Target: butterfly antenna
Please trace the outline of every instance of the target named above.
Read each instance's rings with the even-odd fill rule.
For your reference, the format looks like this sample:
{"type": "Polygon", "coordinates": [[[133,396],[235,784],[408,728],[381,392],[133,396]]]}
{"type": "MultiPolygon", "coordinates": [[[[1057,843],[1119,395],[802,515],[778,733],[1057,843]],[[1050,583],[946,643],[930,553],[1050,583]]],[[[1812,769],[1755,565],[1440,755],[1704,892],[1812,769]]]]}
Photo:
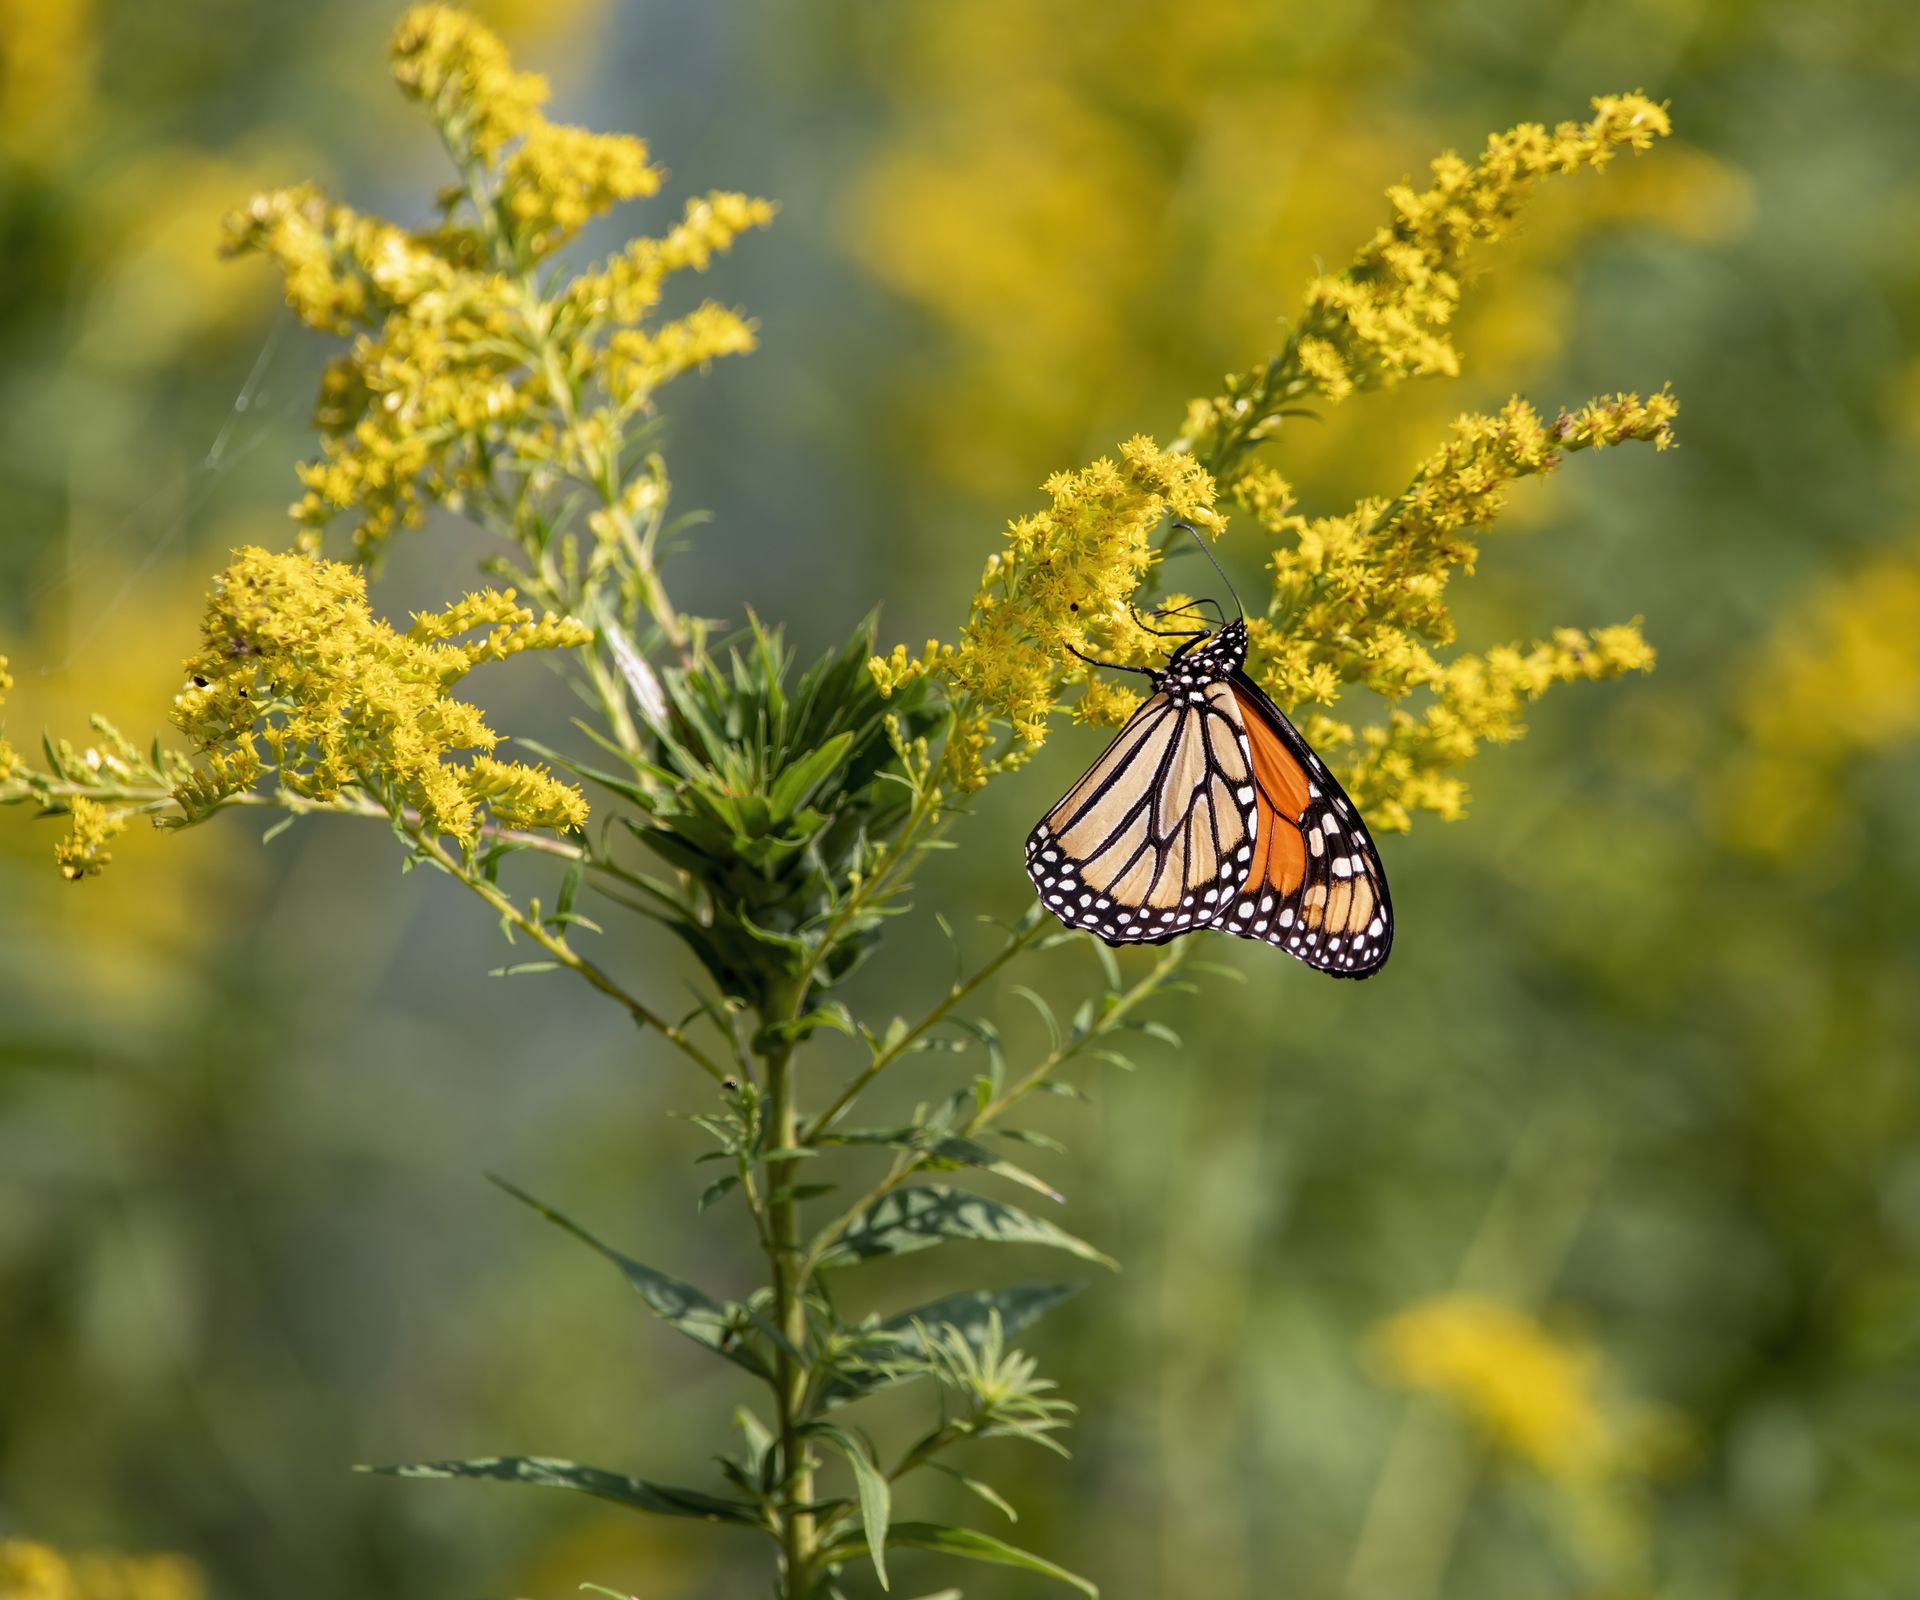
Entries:
{"type": "Polygon", "coordinates": [[[1184,522],[1178,522],[1172,525],[1174,531],[1183,530],[1191,534],[1202,552],[1213,566],[1234,599],[1241,620],[1245,617],[1244,605],[1232,583],[1204,538],[1192,524],[1184,522]]]}
{"type": "Polygon", "coordinates": [[[1097,659],[1063,641],[1064,646],[1069,652],[1088,664],[1150,677],[1154,676],[1151,669],[1097,659]]]}

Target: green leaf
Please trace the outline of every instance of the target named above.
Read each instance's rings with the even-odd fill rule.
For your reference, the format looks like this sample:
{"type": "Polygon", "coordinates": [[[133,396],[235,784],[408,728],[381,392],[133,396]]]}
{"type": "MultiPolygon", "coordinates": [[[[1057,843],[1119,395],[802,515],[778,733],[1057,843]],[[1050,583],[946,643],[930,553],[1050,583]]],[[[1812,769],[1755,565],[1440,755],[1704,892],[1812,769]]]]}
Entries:
{"type": "Polygon", "coordinates": [[[990,1485],[969,1475],[947,1463],[936,1460],[928,1460],[921,1465],[943,1473],[959,1483],[979,1498],[1005,1515],[1010,1522],[1018,1522],[1018,1514],[1014,1507],[990,1485]]]}
{"type": "Polygon", "coordinates": [[[827,741],[808,755],[786,767],[773,784],[769,798],[771,808],[776,819],[791,816],[810,800],[824,781],[843,765],[854,736],[851,732],[843,732],[827,741]]]}
{"type": "MultiPolygon", "coordinates": [[[[965,1558],[1039,1573],[1071,1587],[1092,1600],[1098,1600],[1098,1588],[1085,1579],[1041,1557],[974,1530],[935,1523],[907,1522],[893,1524],[887,1539],[889,1546],[921,1548],[965,1558]]],[[[864,1552],[867,1542],[864,1537],[837,1542],[826,1551],[827,1560],[844,1560],[864,1552]]]]}
{"type": "Polygon", "coordinates": [[[945,1185],[923,1185],[901,1188],[877,1201],[852,1222],[821,1259],[823,1266],[843,1266],[880,1256],[906,1254],[949,1241],[1044,1245],[1111,1267],[1116,1263],[1093,1247],[1056,1226],[1009,1205],[945,1185]]]}
{"type": "Polygon", "coordinates": [[[487,1479],[571,1490],[653,1514],[757,1527],[762,1522],[754,1507],[694,1490],[664,1485],[556,1458],[504,1456],[401,1465],[356,1467],[356,1471],[418,1479],[487,1479]]]}
{"type": "Polygon", "coordinates": [[[1016,1164],[1006,1160],[974,1140],[953,1136],[926,1141],[923,1145],[930,1155],[929,1165],[934,1168],[978,1167],[1022,1185],[1057,1203],[1064,1203],[1064,1196],[1045,1181],[1016,1164]]]}
{"type": "Polygon", "coordinates": [[[739,1327],[732,1311],[697,1288],[637,1262],[606,1245],[572,1221],[500,1177],[489,1175],[490,1181],[615,1264],[658,1317],[688,1337],[761,1377],[768,1375],[761,1360],[739,1342],[739,1327]]]}
{"type": "Polygon", "coordinates": [[[811,1425],[807,1431],[825,1439],[846,1456],[854,1471],[867,1550],[873,1562],[877,1579],[883,1591],[889,1587],[884,1558],[891,1512],[891,1488],[888,1480],[875,1463],[869,1450],[860,1440],[834,1424],[821,1422],[811,1425]]]}
{"type": "Polygon", "coordinates": [[[576,899],[583,880],[585,863],[584,857],[577,856],[571,863],[563,879],[557,897],[554,921],[563,923],[571,916],[576,899]]]}
{"type": "Polygon", "coordinates": [[[878,1325],[860,1368],[840,1371],[826,1386],[823,1397],[828,1406],[848,1403],[914,1375],[883,1370],[890,1360],[908,1361],[925,1355],[924,1330],[951,1328],[978,1350],[984,1342],[996,1312],[1005,1338],[1012,1339],[1052,1310],[1081,1291],[1083,1283],[1039,1282],[1014,1285],[1003,1289],[964,1291],[893,1316],[878,1325]]]}

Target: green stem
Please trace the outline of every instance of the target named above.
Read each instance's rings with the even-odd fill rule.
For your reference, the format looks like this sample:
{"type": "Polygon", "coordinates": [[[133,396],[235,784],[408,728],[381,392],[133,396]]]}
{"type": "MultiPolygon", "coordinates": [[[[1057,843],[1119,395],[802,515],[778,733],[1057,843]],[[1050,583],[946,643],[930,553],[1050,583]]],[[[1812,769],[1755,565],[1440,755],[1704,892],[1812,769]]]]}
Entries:
{"type": "MultiPolygon", "coordinates": [[[[814,1476],[804,1437],[810,1372],[791,1352],[805,1349],[808,1338],[805,1302],[805,1277],[800,1270],[800,1223],[793,1191],[797,1176],[800,1120],[797,1102],[791,1037],[775,1032],[776,1041],[763,1054],[766,1093],[768,1194],[765,1203],[766,1231],[774,1301],[774,1320],[789,1347],[776,1350],[775,1392],[783,1481],[776,1512],[783,1567],[782,1600],[810,1600],[818,1547],[815,1513],[800,1509],[815,1500],[814,1476]]],[[[794,1021],[804,1000],[804,983],[787,983],[768,999],[764,1020],[775,1024],[794,1021]]]]}

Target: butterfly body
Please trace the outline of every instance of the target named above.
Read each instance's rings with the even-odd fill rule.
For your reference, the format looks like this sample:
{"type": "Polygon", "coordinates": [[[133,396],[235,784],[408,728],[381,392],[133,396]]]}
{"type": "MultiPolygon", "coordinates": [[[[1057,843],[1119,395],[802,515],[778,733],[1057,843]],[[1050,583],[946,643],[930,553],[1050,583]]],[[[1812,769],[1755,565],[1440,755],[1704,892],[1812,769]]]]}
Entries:
{"type": "Polygon", "coordinates": [[[1248,638],[1244,621],[1236,620],[1185,643],[1151,679],[1153,691],[1102,757],[1033,830],[1026,845],[1026,866],[1044,904],[1062,923],[1094,933],[1111,945],[1156,944],[1203,927],[1266,942],[1331,975],[1361,978],[1380,970],[1392,945],[1393,919],[1383,869],[1357,809],[1286,717],[1244,672],[1248,638]]]}

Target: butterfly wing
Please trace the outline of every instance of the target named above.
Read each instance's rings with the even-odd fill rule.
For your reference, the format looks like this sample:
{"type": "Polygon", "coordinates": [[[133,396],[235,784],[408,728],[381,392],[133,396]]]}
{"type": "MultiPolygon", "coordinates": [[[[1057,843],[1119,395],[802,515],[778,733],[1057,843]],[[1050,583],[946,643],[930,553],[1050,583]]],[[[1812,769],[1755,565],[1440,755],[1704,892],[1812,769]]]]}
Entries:
{"type": "Polygon", "coordinates": [[[1048,909],[1068,926],[1093,932],[1110,944],[1158,943],[1211,921],[1244,880],[1254,853],[1254,790],[1239,702],[1225,680],[1152,694],[1094,766],[1036,826],[1026,844],[1027,870],[1048,909]]]}
{"type": "Polygon", "coordinates": [[[1229,679],[1245,727],[1257,796],[1253,859],[1238,892],[1210,924],[1217,929],[1272,944],[1320,971],[1351,979],[1368,977],[1385,965],[1395,928],[1384,868],[1358,812],[1339,784],[1276,705],[1242,672],[1229,679]]]}

